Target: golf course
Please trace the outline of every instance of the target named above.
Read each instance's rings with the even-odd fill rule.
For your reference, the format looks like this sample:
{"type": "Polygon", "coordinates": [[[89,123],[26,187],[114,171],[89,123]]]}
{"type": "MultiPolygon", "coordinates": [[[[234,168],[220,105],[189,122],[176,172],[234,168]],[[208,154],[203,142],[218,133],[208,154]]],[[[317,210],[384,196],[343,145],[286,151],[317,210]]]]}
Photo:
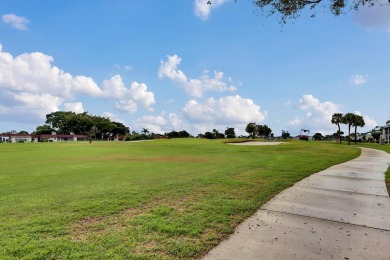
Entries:
{"type": "MultiPolygon", "coordinates": [[[[226,144],[226,140],[211,140],[194,138],[157,140],[142,142],[81,142],[0,144],[0,259],[196,259],[201,257],[222,240],[228,237],[237,225],[250,216],[263,204],[282,191],[307,176],[336,164],[350,160],[360,155],[359,145],[338,144],[334,142],[313,142],[292,141],[270,146],[247,146],[226,144]]],[[[377,148],[390,152],[390,147],[377,144],[360,144],[365,147],[377,148]]]]}

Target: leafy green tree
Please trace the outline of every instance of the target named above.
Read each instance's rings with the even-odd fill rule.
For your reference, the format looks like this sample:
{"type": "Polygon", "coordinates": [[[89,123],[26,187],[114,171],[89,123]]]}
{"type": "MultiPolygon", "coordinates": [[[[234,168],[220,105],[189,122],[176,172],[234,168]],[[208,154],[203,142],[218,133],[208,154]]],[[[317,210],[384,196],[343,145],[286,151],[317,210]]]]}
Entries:
{"type": "Polygon", "coordinates": [[[343,123],[348,125],[348,144],[350,145],[351,136],[350,133],[351,126],[353,125],[355,121],[356,115],[352,113],[348,113],[343,116],[343,123]]]}
{"type": "Polygon", "coordinates": [[[34,135],[51,134],[54,129],[49,125],[40,125],[42,126],[37,126],[35,131],[33,133],[34,135]]]}
{"type": "Polygon", "coordinates": [[[219,133],[219,131],[216,135],[216,139],[224,139],[225,138],[225,134],[223,133],[219,133]]]}
{"type": "Polygon", "coordinates": [[[272,132],[272,130],[266,125],[256,125],[256,135],[258,135],[260,137],[267,137],[271,136],[272,132]]]}
{"type": "Polygon", "coordinates": [[[205,132],[204,137],[208,139],[214,139],[215,137],[214,133],[210,132],[205,132]]]}
{"type": "Polygon", "coordinates": [[[184,130],[177,132],[178,131],[173,131],[166,133],[165,132],[165,136],[169,137],[170,138],[187,138],[191,136],[186,130],[184,130]]]}
{"type": "Polygon", "coordinates": [[[254,138],[256,134],[256,123],[252,122],[250,123],[248,123],[245,130],[252,138],[254,138]]]}
{"type": "Polygon", "coordinates": [[[181,130],[183,131],[179,131],[179,137],[182,138],[187,138],[191,136],[186,130],[181,130]]]}
{"type": "Polygon", "coordinates": [[[46,122],[44,123],[51,125],[51,127],[61,134],[69,134],[72,130],[70,126],[70,118],[76,113],[72,112],[57,111],[46,115],[46,122]]]}
{"type": "Polygon", "coordinates": [[[351,10],[358,11],[360,7],[365,6],[383,5],[380,1],[376,0],[354,0],[350,1],[344,0],[330,0],[326,1],[322,0],[253,0],[254,4],[261,10],[262,14],[267,14],[267,16],[276,15],[280,15],[280,22],[284,24],[289,19],[294,19],[298,18],[303,10],[308,8],[311,12],[311,17],[315,17],[317,7],[321,7],[325,10],[328,9],[334,16],[338,16],[343,13],[347,10],[351,10]]]}
{"type": "Polygon", "coordinates": [[[120,135],[124,135],[129,133],[130,131],[129,127],[127,127],[121,123],[119,122],[112,122],[113,127],[112,130],[113,134],[118,135],[116,134],[120,135]]]}
{"type": "Polygon", "coordinates": [[[180,136],[179,132],[175,131],[172,131],[164,134],[169,138],[179,138],[180,136]]]}
{"type": "Polygon", "coordinates": [[[338,127],[338,132],[336,132],[340,135],[336,136],[339,138],[340,145],[341,143],[341,137],[340,132],[341,134],[340,124],[343,123],[343,114],[341,113],[334,113],[332,116],[331,123],[337,125],[338,127]]]}
{"type": "Polygon", "coordinates": [[[233,128],[226,127],[228,128],[225,130],[225,134],[227,138],[236,138],[235,129],[233,128]]]}
{"type": "Polygon", "coordinates": [[[372,132],[372,136],[375,140],[375,142],[378,142],[380,137],[380,132],[378,131],[373,130],[372,132]]]}
{"type": "Polygon", "coordinates": [[[23,131],[18,132],[18,134],[30,134],[26,131],[22,130],[23,131]]]}
{"type": "Polygon", "coordinates": [[[363,117],[359,115],[355,115],[355,119],[354,120],[353,125],[355,128],[354,134],[355,138],[355,145],[357,141],[357,127],[363,127],[365,126],[365,122],[363,117]]]}
{"type": "Polygon", "coordinates": [[[107,137],[111,134],[114,135],[124,135],[130,131],[128,127],[125,126],[121,123],[112,121],[108,118],[94,115],[90,115],[86,112],[81,113],[77,114],[73,112],[58,111],[46,115],[46,124],[47,124],[61,134],[68,134],[73,131],[76,134],[89,134],[90,130],[92,126],[96,126],[100,130],[97,134],[101,134],[102,138],[107,137]]]}
{"type": "Polygon", "coordinates": [[[133,131],[132,133],[131,140],[141,140],[141,135],[137,132],[133,131]]]}
{"type": "Polygon", "coordinates": [[[216,139],[219,133],[219,131],[215,129],[212,130],[212,131],[214,135],[215,140],[216,139]]]}
{"type": "Polygon", "coordinates": [[[290,133],[287,131],[282,130],[282,139],[288,139],[290,137],[290,133]]]}
{"type": "Polygon", "coordinates": [[[322,140],[323,138],[322,134],[320,133],[315,133],[312,138],[314,139],[312,140],[322,140]]]}

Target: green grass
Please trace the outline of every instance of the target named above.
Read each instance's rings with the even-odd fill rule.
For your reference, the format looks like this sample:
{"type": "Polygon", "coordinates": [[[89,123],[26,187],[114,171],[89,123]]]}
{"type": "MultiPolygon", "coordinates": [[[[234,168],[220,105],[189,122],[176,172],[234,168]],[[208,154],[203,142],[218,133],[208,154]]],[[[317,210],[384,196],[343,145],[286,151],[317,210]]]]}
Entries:
{"type": "Polygon", "coordinates": [[[356,146],[338,145],[333,143],[311,142],[290,142],[276,146],[236,146],[225,144],[220,140],[185,139],[181,140],[163,140],[139,143],[122,142],[62,143],[0,144],[0,259],[184,259],[199,258],[233,232],[234,228],[273,196],[307,176],[335,164],[349,160],[359,155],[360,151],[356,146]]]}

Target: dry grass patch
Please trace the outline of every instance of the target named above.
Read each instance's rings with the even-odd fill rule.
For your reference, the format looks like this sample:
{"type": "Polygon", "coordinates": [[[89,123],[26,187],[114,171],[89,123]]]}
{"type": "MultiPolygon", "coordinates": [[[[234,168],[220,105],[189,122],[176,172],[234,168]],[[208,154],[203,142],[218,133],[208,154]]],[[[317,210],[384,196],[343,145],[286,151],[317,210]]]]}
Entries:
{"type": "Polygon", "coordinates": [[[137,217],[158,214],[160,210],[174,211],[179,215],[184,213],[192,207],[193,207],[197,200],[189,196],[181,196],[181,197],[169,199],[168,197],[159,197],[144,205],[138,208],[135,207],[126,209],[118,213],[109,215],[104,217],[86,217],[70,224],[71,236],[72,240],[81,241],[85,241],[89,239],[89,237],[98,237],[111,232],[122,232],[130,228],[135,227],[131,220],[135,220],[137,217]]]}

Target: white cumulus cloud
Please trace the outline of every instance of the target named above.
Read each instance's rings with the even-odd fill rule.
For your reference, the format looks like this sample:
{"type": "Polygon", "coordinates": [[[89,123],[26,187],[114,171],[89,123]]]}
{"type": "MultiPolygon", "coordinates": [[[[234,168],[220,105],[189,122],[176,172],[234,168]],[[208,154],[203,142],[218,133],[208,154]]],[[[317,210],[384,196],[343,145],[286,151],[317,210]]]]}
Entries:
{"type": "Polygon", "coordinates": [[[192,79],[187,77],[184,72],[178,69],[178,65],[181,63],[181,59],[178,55],[168,56],[166,61],[161,61],[161,64],[158,70],[158,75],[160,79],[165,77],[173,81],[182,87],[190,96],[197,97],[202,97],[203,93],[207,91],[217,91],[215,92],[233,91],[237,90],[236,86],[229,84],[232,80],[229,78],[225,80],[223,72],[218,71],[214,71],[213,77],[209,77],[209,73],[207,70],[203,72],[202,76],[196,79],[192,79]]]}
{"type": "Polygon", "coordinates": [[[132,100],[120,100],[115,103],[115,108],[119,111],[127,113],[133,113],[137,111],[138,109],[138,105],[132,100]]]}
{"type": "Polygon", "coordinates": [[[203,123],[226,124],[246,124],[249,122],[261,122],[266,118],[266,113],[260,111],[260,106],[257,105],[250,99],[243,98],[238,95],[234,96],[228,96],[217,99],[211,98],[207,99],[204,103],[200,103],[194,100],[189,100],[183,109],[183,113],[191,123],[203,123]]]}
{"type": "MultiPolygon", "coordinates": [[[[303,95],[296,107],[300,110],[305,112],[305,115],[301,116],[295,116],[287,125],[293,129],[298,134],[300,129],[309,129],[312,134],[319,132],[323,134],[332,134],[337,130],[337,126],[333,125],[331,122],[332,115],[335,113],[344,113],[342,110],[342,106],[329,101],[322,102],[317,98],[312,95],[303,95]]],[[[362,115],[365,121],[365,125],[364,129],[360,129],[360,132],[368,131],[372,129],[377,126],[377,122],[369,116],[365,115],[364,116],[358,111],[353,112],[358,115],[362,115]]],[[[341,126],[343,132],[347,133],[348,131],[347,127],[344,125],[341,126]]]]}
{"type": "Polygon", "coordinates": [[[59,110],[62,108],[76,112],[84,112],[83,104],[73,101],[80,95],[88,96],[94,98],[103,98],[111,100],[115,103],[115,108],[123,112],[134,112],[141,108],[151,111],[155,101],[153,92],[148,91],[146,84],[134,82],[127,88],[119,75],[115,75],[110,79],[104,81],[101,87],[90,77],[80,75],[74,76],[53,65],[54,58],[41,52],[25,53],[15,57],[9,53],[4,52],[0,43],[0,121],[13,121],[17,120],[22,121],[35,122],[39,123],[44,119],[46,114],[59,110]]]}
{"type": "Polygon", "coordinates": [[[365,122],[365,126],[366,130],[369,130],[375,128],[377,125],[378,127],[378,124],[374,119],[369,116],[365,115],[364,117],[363,115],[363,118],[365,122]]]}
{"type": "Polygon", "coordinates": [[[229,2],[229,0],[194,0],[195,15],[204,20],[206,20],[209,16],[211,12],[212,9],[215,9],[221,6],[227,2],[229,2]]]}
{"type": "Polygon", "coordinates": [[[354,85],[361,85],[367,82],[368,75],[362,75],[356,74],[351,77],[350,82],[351,83],[354,85]]]}
{"type": "Polygon", "coordinates": [[[354,113],[363,117],[365,124],[365,128],[369,130],[374,128],[379,125],[378,124],[374,119],[369,116],[365,115],[365,116],[360,112],[359,111],[355,111],[354,113]]]}
{"type": "Polygon", "coordinates": [[[108,118],[112,121],[118,122],[123,124],[126,125],[126,124],[125,120],[124,120],[116,115],[110,112],[105,112],[100,116],[107,118],[108,118]]]}
{"type": "Polygon", "coordinates": [[[0,91],[0,120],[9,121],[13,121],[21,123],[30,123],[39,122],[44,119],[46,114],[59,110],[59,108],[63,101],[63,99],[49,94],[39,93],[18,92],[4,91],[0,91]]]}
{"type": "Polygon", "coordinates": [[[183,71],[177,69],[178,65],[181,63],[181,59],[178,55],[174,55],[172,56],[168,55],[167,57],[167,61],[160,61],[161,64],[158,71],[158,75],[160,79],[166,77],[170,79],[179,83],[183,83],[187,82],[187,78],[183,72],[183,71]]]}
{"type": "Polygon", "coordinates": [[[11,14],[6,14],[2,16],[2,18],[3,22],[10,25],[15,28],[19,30],[26,30],[28,29],[27,24],[30,22],[24,17],[18,16],[14,14],[10,13],[11,14]]]}
{"type": "Polygon", "coordinates": [[[190,126],[185,122],[183,120],[178,114],[174,113],[168,113],[168,115],[164,112],[159,115],[155,116],[144,116],[138,119],[133,123],[134,127],[140,131],[144,128],[148,129],[150,132],[162,134],[166,132],[186,130],[190,130],[190,126]]]}
{"type": "Polygon", "coordinates": [[[155,100],[153,92],[147,90],[147,85],[143,83],[133,82],[130,87],[126,87],[120,75],[115,75],[111,79],[103,81],[103,96],[110,98],[114,98],[119,100],[116,104],[117,109],[123,112],[133,112],[137,111],[139,106],[149,110],[152,110],[151,106],[155,104],[155,100]]]}
{"type": "Polygon", "coordinates": [[[140,131],[145,127],[151,132],[160,133],[185,130],[194,135],[215,129],[223,133],[227,127],[231,127],[235,128],[237,134],[245,134],[244,129],[249,122],[261,123],[266,117],[268,113],[260,111],[260,106],[255,104],[253,100],[244,98],[237,95],[222,97],[217,99],[213,98],[209,98],[203,102],[199,102],[192,100],[187,102],[180,112],[176,113],[167,113],[163,112],[159,115],[155,116],[144,116],[133,122],[133,126],[140,131]]]}
{"type": "Polygon", "coordinates": [[[305,129],[309,129],[313,134],[316,132],[329,133],[334,132],[334,128],[331,123],[331,118],[334,113],[339,113],[341,109],[341,106],[329,101],[322,102],[317,98],[312,95],[303,95],[298,104],[297,107],[299,110],[306,111],[306,115],[300,117],[296,116],[290,121],[288,125],[298,132],[301,128],[305,129]]]}
{"type": "Polygon", "coordinates": [[[71,103],[64,103],[63,105],[64,111],[69,111],[77,113],[83,113],[84,111],[83,104],[80,102],[75,102],[71,103]]]}
{"type": "Polygon", "coordinates": [[[72,98],[77,93],[86,94],[92,96],[97,96],[101,94],[101,91],[92,78],[83,76],[77,76],[75,77],[70,74],[63,71],[57,67],[52,65],[54,58],[39,52],[25,53],[15,57],[8,53],[2,51],[2,47],[0,44],[0,88],[12,91],[39,92],[48,93],[55,96],[59,96],[68,98],[72,98]]]}

